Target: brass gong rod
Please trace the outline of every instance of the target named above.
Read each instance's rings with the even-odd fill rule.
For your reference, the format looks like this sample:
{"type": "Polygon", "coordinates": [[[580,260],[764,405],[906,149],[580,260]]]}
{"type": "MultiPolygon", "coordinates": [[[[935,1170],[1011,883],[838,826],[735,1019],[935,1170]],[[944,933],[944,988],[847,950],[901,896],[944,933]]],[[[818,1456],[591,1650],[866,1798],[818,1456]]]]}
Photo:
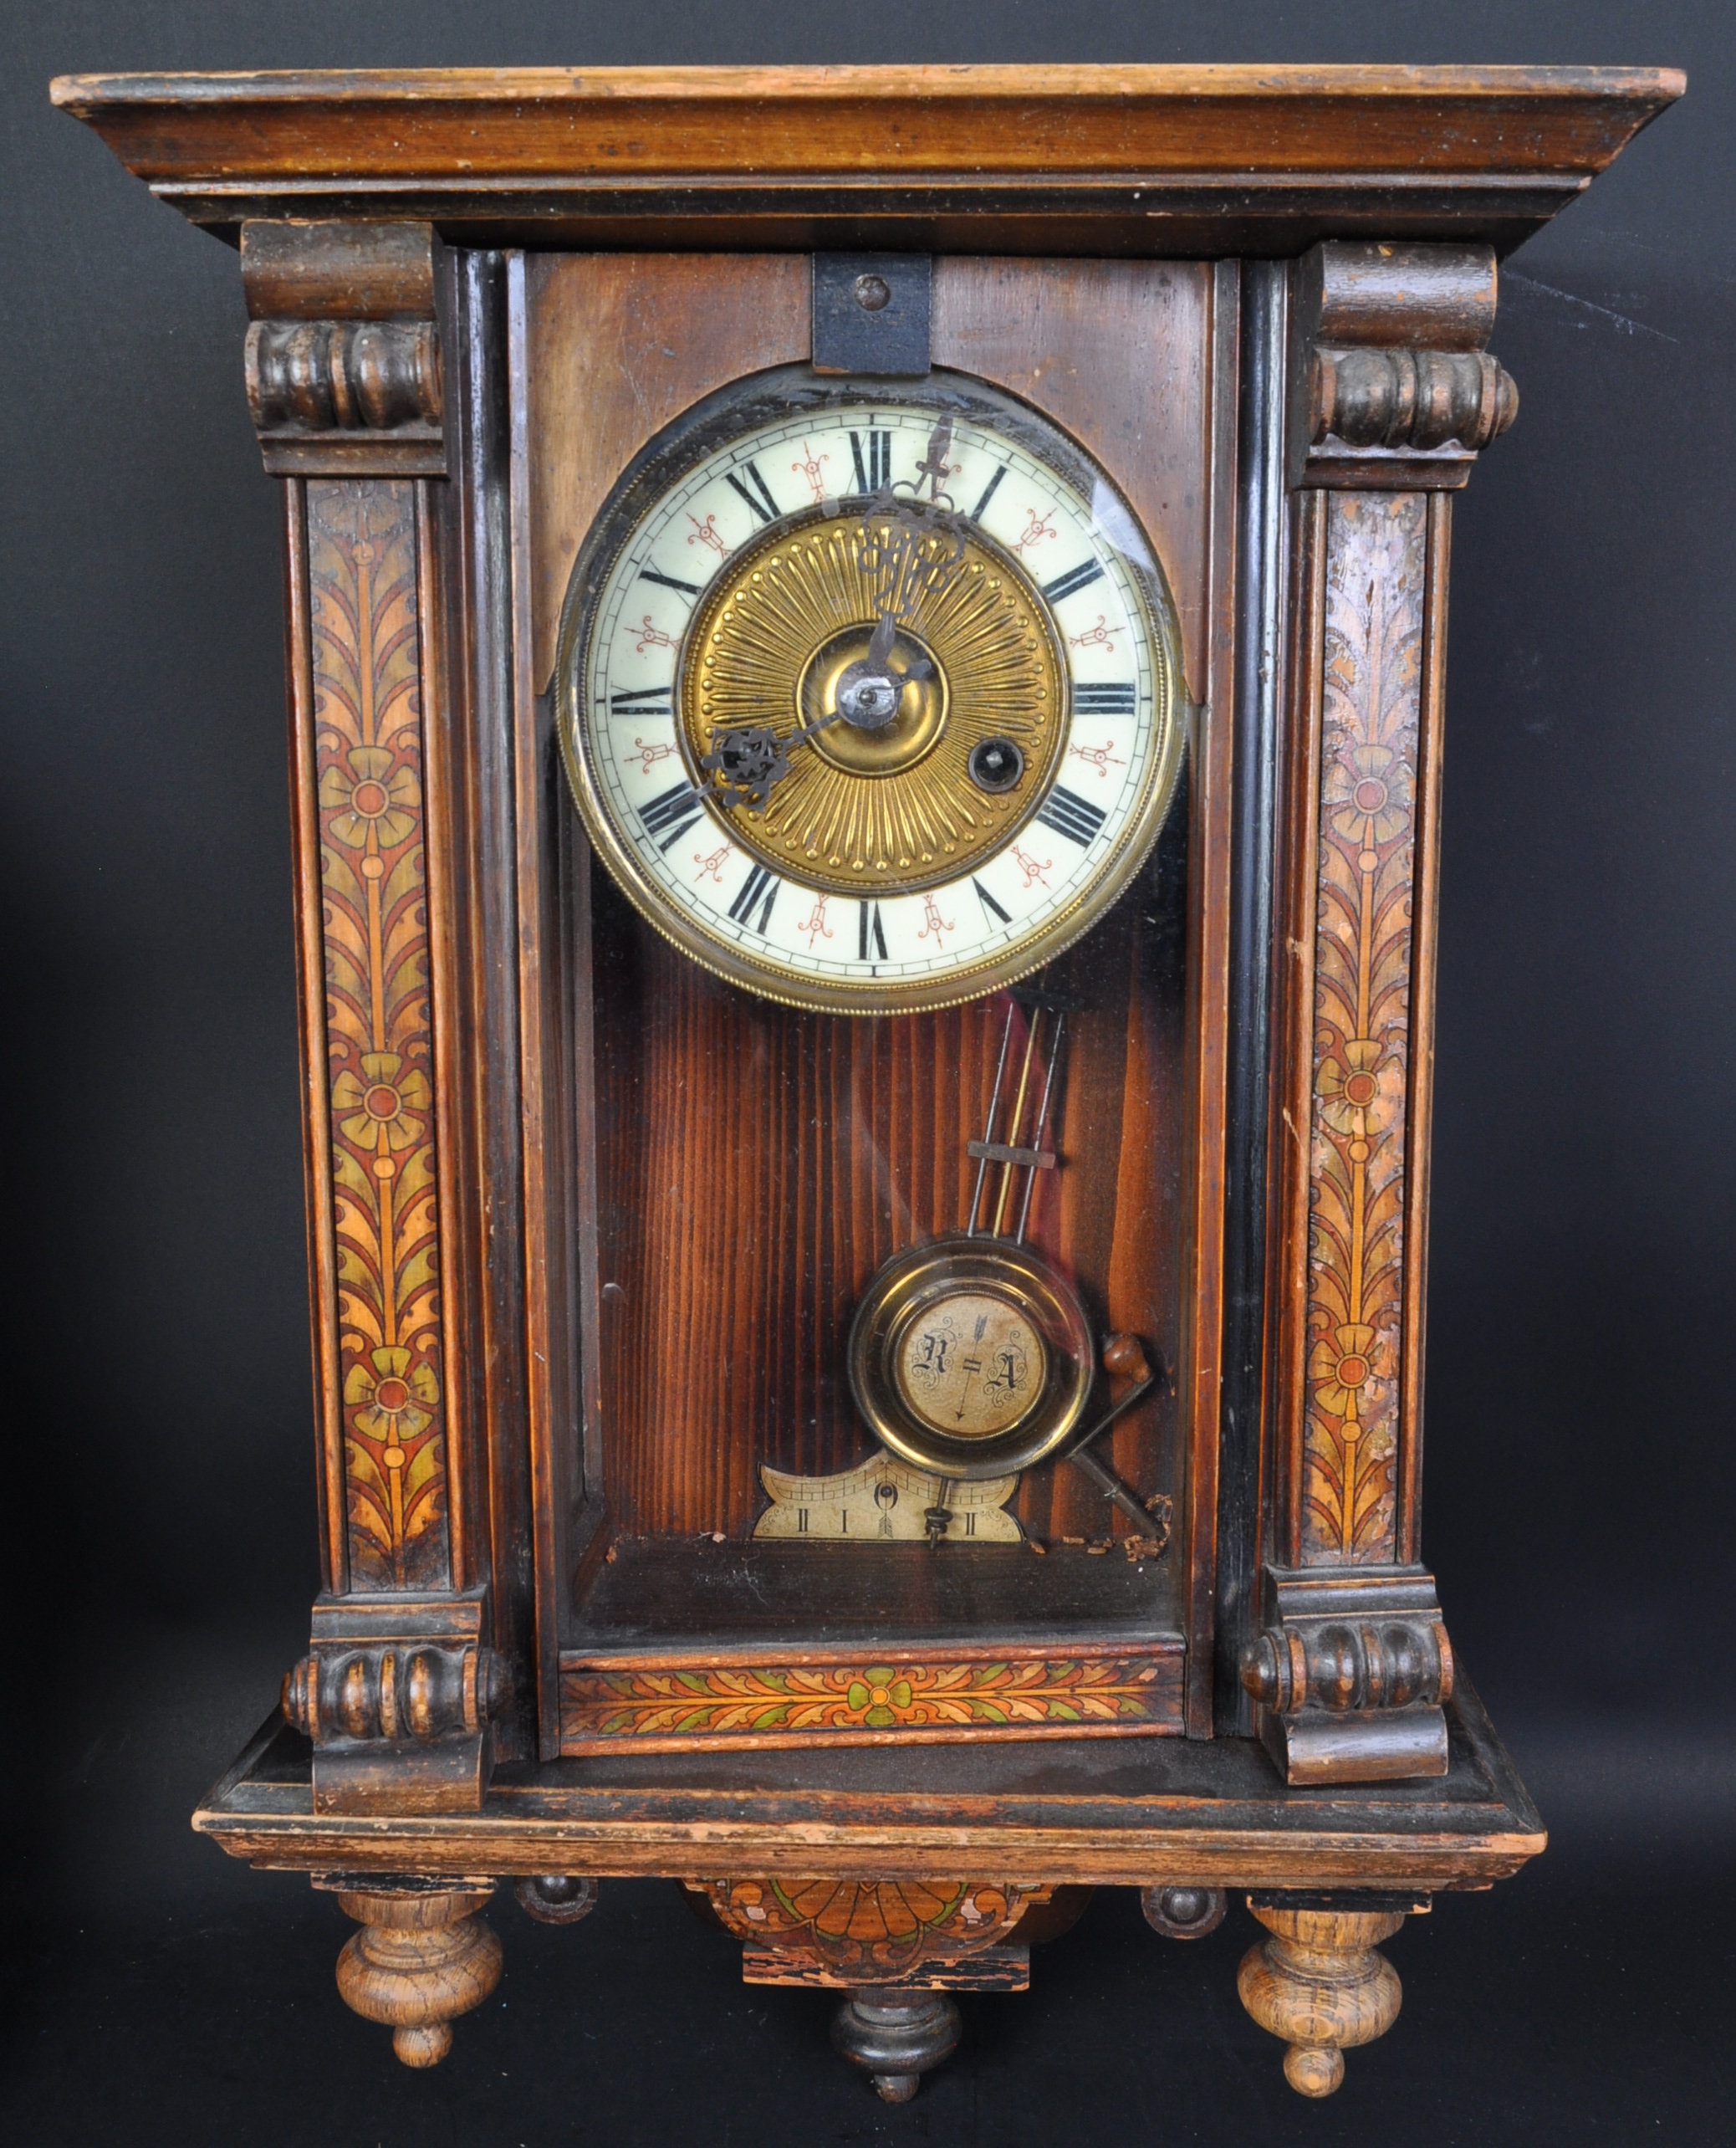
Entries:
{"type": "MultiPolygon", "coordinates": [[[[993,1142],[1016,1003],[1009,1000],[983,1139],[984,1151],[993,1142]]],[[[977,1225],[983,1191],[988,1161],[986,1153],[978,1158],[978,1167],[965,1235],[970,1238],[977,1235],[977,1225]]]]}
{"type": "MultiPolygon", "coordinates": [[[[1065,1019],[1065,1012],[1055,1012],[1036,1126],[1029,1146],[1033,1151],[1041,1153],[1065,1019]]],[[[1034,1162],[1025,1166],[1026,1176],[1014,1243],[1024,1244],[1039,1165],[1034,1162]]]]}
{"type": "MultiPolygon", "coordinates": [[[[1040,1023],[1040,1010],[1033,1009],[1022,1061],[1019,1086],[1009,1121],[1009,1132],[1013,1138],[1007,1146],[1018,1146],[1018,1135],[1023,1122],[1031,1070],[1040,1023]]],[[[1002,1164],[1003,1174],[991,1235],[998,1237],[1003,1235],[1012,1185],[1012,1173],[1016,1167],[1011,1160],[1002,1164]]]]}

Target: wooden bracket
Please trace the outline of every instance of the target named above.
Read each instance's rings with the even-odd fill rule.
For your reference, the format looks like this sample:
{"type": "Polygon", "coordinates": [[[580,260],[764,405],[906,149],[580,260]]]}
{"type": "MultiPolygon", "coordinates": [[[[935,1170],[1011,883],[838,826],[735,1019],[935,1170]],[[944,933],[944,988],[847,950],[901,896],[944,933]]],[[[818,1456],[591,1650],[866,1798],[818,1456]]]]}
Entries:
{"type": "Polygon", "coordinates": [[[283,1682],[282,1712],[314,1742],[313,1802],[317,1813],[478,1811],[494,1757],[492,1724],[508,1704],[509,1680],[504,1661],[482,1643],[487,1592],[478,1589],[460,1595],[413,1598],[321,1598],[314,1606],[311,1648],[283,1682]]]}
{"type": "Polygon", "coordinates": [[[254,223],[243,224],[241,242],[243,282],[252,320],[245,350],[248,400],[268,472],[282,476],[438,476],[447,472],[442,375],[436,314],[440,242],[429,224],[254,223]]]}
{"type": "Polygon", "coordinates": [[[812,361],[815,372],[896,378],[922,377],[931,371],[931,304],[932,264],[931,256],[871,253],[818,253],[814,257],[812,295],[812,361]]]}
{"type": "Polygon", "coordinates": [[[1299,1785],[1445,1775],[1448,1766],[1444,1703],[1453,1693],[1453,1660],[1431,1576],[1419,1567],[1351,1567],[1265,1570],[1263,1630],[1243,1655],[1242,1682],[1256,1703],[1259,1734],[1289,1782],[1299,1785]]]}
{"type": "Polygon", "coordinates": [[[1493,248],[1474,245],[1407,245],[1330,241],[1315,247],[1299,263],[1291,315],[1289,477],[1293,488],[1422,491],[1462,488],[1478,452],[1511,425],[1519,408],[1517,386],[1499,362],[1483,350],[1495,318],[1496,274],[1493,248]]]}
{"type": "Polygon", "coordinates": [[[744,1982],[835,1988],[1024,1990],[1029,1985],[1029,1947],[1016,1930],[1029,1909],[1048,1903],[1054,1889],[1025,1882],[846,1880],[768,1877],[688,1883],[729,1932],[743,1941],[744,1982]]]}

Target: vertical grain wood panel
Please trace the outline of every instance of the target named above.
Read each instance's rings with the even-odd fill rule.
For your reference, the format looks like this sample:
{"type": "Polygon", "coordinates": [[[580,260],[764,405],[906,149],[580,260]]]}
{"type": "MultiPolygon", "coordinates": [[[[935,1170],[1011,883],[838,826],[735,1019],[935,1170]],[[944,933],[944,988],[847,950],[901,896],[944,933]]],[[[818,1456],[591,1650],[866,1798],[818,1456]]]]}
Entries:
{"type": "Polygon", "coordinates": [[[316,1417],[320,1447],[319,1483],[322,1535],[322,1582],[326,1591],[343,1594],[350,1587],[341,1371],[339,1348],[322,908],[319,784],[305,484],[293,479],[283,484],[288,594],[287,623],[292,780],[292,835],[299,944],[297,970],[304,1100],[303,1117],[316,1417]]]}
{"type": "Polygon", "coordinates": [[[447,1460],[451,1577],[454,1588],[468,1588],[476,1578],[468,1524],[472,1510],[487,1513],[485,1460],[471,1402],[467,1310],[470,1295],[454,1218],[453,1189],[462,1181],[464,1135],[458,1065],[457,835],[451,759],[454,747],[449,701],[445,621],[434,593],[440,586],[435,509],[427,480],[415,486],[425,808],[425,878],[436,1143],[447,1194],[439,1250],[439,1308],[444,1366],[443,1394],[447,1460]]]}
{"type": "Polygon", "coordinates": [[[807,358],[810,347],[810,265],[805,254],[571,254],[530,256],[528,264],[528,334],[536,355],[528,376],[534,682],[541,691],[553,668],[560,611],[577,553],[608,492],[635,453],[666,424],[708,393],[743,375],[807,358]]]}
{"type": "Polygon", "coordinates": [[[1434,1064],[1436,965],[1438,928],[1441,790],[1443,763],[1448,605],[1453,501],[1450,493],[1429,496],[1422,660],[1421,721],[1417,795],[1409,1077],[1405,1170],[1407,1230],[1403,1250],[1395,1557],[1404,1562],[1417,1560],[1423,1428],[1422,1392],[1427,1303],[1427,1226],[1434,1064]]]}
{"type": "Polygon", "coordinates": [[[1274,1394],[1269,1406],[1270,1481],[1263,1508],[1278,1562],[1294,1565],[1299,1557],[1307,1329],[1310,1169],[1319,819],[1317,805],[1322,721],[1327,498],[1323,491],[1303,494],[1296,502],[1292,568],[1293,605],[1278,916],[1281,985],[1275,1031],[1274,1119],[1279,1144],[1273,1170],[1279,1210],[1273,1240],[1272,1330],[1274,1394]]]}
{"type": "Polygon", "coordinates": [[[1185,672],[1195,693],[1202,692],[1209,639],[1205,605],[1207,518],[1204,504],[1211,448],[1208,368],[1201,362],[1209,330],[1212,269],[1208,263],[1066,260],[1039,261],[949,257],[936,262],[932,299],[933,362],[978,375],[1036,403],[1115,474],[1158,550],[1180,613],[1185,672]]]}
{"type": "Polygon", "coordinates": [[[1206,569],[1202,609],[1206,644],[1204,704],[1194,734],[1189,779],[1192,826],[1189,870],[1184,1124],[1189,1144],[1183,1282],[1187,1312],[1178,1378],[1180,1414],[1189,1432],[1188,1447],[1171,1467],[1177,1496],[1177,1555],[1187,1562],[1187,1726],[1189,1736],[1210,1735],[1213,1702],[1213,1644],[1224,1321],[1223,1302],[1232,798],[1234,773],[1232,721],[1235,673],[1235,560],[1241,286],[1238,264],[1221,263],[1213,272],[1208,351],[1211,463],[1202,494],[1208,517],[1202,545],[1206,569]]]}

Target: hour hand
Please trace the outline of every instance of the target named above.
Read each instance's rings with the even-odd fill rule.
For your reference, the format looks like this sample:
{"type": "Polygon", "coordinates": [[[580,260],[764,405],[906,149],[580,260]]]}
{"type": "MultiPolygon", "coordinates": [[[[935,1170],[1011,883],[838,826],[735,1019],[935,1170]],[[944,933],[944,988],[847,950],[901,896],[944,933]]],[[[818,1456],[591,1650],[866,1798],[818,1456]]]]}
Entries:
{"type": "Polygon", "coordinates": [[[700,766],[712,778],[705,790],[717,796],[725,806],[745,805],[763,807],[776,782],[790,770],[786,746],[795,740],[783,740],[769,726],[751,725],[717,733],[713,749],[701,758],[700,766]]]}

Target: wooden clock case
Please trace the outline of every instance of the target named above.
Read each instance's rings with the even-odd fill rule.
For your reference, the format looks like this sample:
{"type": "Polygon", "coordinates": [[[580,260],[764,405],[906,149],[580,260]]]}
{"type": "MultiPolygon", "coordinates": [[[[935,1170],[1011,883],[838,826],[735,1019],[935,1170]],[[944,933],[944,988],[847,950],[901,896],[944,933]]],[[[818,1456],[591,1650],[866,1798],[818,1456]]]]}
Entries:
{"type": "Polygon", "coordinates": [[[1344,2050],[1391,2025],[1399,1987],[1375,1944],[1441,1891],[1486,1886],[1543,1847],[1539,1822],[1454,1660],[1418,1532],[1432,974],[1450,502],[1518,404],[1489,343],[1499,258],[1567,202],[1683,85],[1641,70],[911,69],[66,78],[54,91],[159,193],[238,247],[250,314],[246,383],[268,469],[283,480],[324,1588],[275,1716],[196,1817],[232,1854],[309,1874],[359,1920],[339,1981],[411,2064],[432,2064],[499,1973],[499,1943],[477,1914],[503,1876],[536,1916],[582,1918],[601,1874],[669,1874],[742,1939],[748,1979],[839,1987],[838,2044],[897,2099],[957,2042],[950,1988],[1014,1989],[1094,1885],[1137,1885],[1160,1932],[1208,1931],[1239,1889],[1267,1929],[1239,1982],[1305,2094],[1336,2087],[1344,2050]],[[759,1543],[759,1465],[825,1474],[863,1459],[839,1348],[853,1300],[900,1245],[955,1228],[1000,1004],[864,1020],[773,1006],[709,977],[643,926],[590,860],[554,749],[555,635],[576,556],[620,472],[661,429],[733,380],[827,359],[840,263],[913,277],[927,317],[890,373],[953,369],[1018,395],[1073,436],[1123,488],[1169,578],[1192,709],[1186,790],[1141,881],[1059,969],[1085,986],[1057,1146],[1080,1158],[1046,1226],[1101,1323],[1151,1342],[1164,1377],[1101,1449],[1122,1479],[1169,1497],[1168,1551],[1128,1557],[1094,1486],[1057,1465],[1027,1472],[1013,1511],[1044,1547],[759,1543]]]}

